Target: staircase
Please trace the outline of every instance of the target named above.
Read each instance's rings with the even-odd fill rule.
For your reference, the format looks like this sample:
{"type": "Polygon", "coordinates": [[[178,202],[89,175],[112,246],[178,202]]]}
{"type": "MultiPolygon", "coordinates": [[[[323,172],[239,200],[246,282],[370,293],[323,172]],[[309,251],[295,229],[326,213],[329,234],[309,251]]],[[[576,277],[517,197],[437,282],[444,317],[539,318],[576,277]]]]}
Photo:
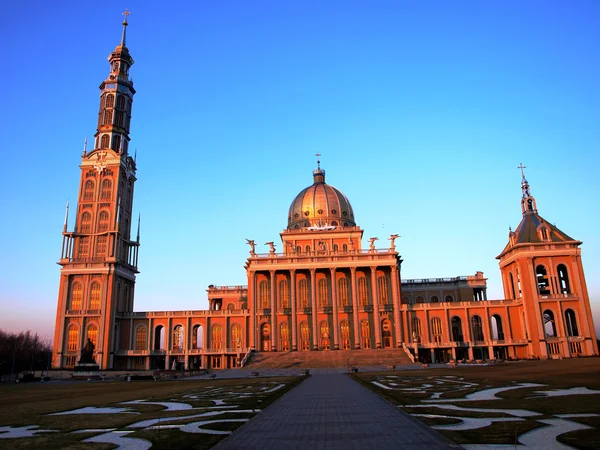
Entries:
{"type": "Polygon", "coordinates": [[[402,347],[393,349],[316,351],[284,352],[253,352],[245,367],[255,369],[296,368],[326,368],[341,367],[409,365],[413,364],[402,347]]]}

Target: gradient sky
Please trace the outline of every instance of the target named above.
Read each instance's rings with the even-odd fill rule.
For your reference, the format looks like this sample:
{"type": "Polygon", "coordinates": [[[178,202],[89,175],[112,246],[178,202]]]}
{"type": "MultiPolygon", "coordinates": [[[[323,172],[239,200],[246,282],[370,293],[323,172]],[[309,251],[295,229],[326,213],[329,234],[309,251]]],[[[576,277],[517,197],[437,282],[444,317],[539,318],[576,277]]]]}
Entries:
{"type": "Polygon", "coordinates": [[[207,309],[206,286],[245,284],[246,237],[257,241],[259,253],[286,227],[288,207],[298,191],[311,184],[318,151],[329,183],[344,192],[352,204],[357,223],[384,248],[391,233],[401,234],[396,246],[403,257],[402,278],[444,277],[473,274],[480,269],[488,279],[488,299],[504,298],[496,257],[506,244],[510,225],[514,229],[521,219],[519,162],[523,162],[541,216],[580,241],[596,326],[600,326],[600,178],[598,174],[600,138],[600,3],[593,1],[450,1],[203,1],[199,2],[119,1],[38,1],[4,2],[0,8],[0,46],[4,60],[4,106],[0,111],[4,168],[0,183],[3,216],[0,225],[0,328],[12,331],[28,329],[50,336],[54,326],[64,210],[67,200],[76,203],[80,157],[85,136],[91,142],[97,120],[99,85],[109,73],[107,57],[119,42],[123,10],[130,8],[127,44],[136,62],[131,71],[137,93],[134,98],[130,149],[137,149],[138,175],[133,210],[143,218],[135,306],[136,311],[207,309]]]}

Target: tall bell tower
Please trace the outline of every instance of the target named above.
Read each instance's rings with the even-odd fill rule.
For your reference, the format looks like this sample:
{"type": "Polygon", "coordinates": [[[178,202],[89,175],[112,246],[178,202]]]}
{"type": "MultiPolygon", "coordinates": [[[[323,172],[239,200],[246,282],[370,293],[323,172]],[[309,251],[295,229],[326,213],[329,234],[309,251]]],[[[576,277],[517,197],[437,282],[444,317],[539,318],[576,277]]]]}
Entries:
{"type": "Polygon", "coordinates": [[[61,267],[53,352],[53,367],[72,367],[79,359],[80,353],[89,338],[94,344],[94,358],[102,370],[112,367],[112,353],[118,346],[119,335],[118,314],[133,311],[134,293],[139,243],[139,218],[135,241],[131,236],[133,195],[136,178],[136,163],[129,153],[130,125],[133,97],[135,92],[129,71],[134,62],[126,45],[127,18],[130,13],[125,10],[121,42],[108,57],[110,65],[109,75],[100,85],[100,101],[97,127],[92,151],[88,151],[86,142],[81,159],[79,192],[75,215],[74,230],[68,231],[68,204],[64,223],[62,253],[58,263],[61,267]]]}
{"type": "Polygon", "coordinates": [[[536,202],[524,173],[525,167],[521,164],[522,179],[521,184],[522,195],[521,200],[522,220],[516,229],[509,232],[509,241],[498,258],[501,271],[505,298],[512,299],[523,305],[519,315],[511,317],[515,324],[512,328],[524,330],[521,338],[527,341],[527,354],[520,357],[555,358],[598,355],[598,349],[589,299],[582,263],[580,246],[582,242],[572,238],[539,215],[536,202]]]}

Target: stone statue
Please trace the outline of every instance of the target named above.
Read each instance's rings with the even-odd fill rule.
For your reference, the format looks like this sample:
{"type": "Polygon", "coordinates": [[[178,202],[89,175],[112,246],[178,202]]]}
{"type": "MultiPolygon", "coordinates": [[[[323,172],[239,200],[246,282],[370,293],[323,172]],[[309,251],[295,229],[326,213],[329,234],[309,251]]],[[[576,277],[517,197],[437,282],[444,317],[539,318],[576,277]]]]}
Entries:
{"type": "Polygon", "coordinates": [[[395,240],[400,237],[398,234],[391,234],[389,240],[390,238],[391,243],[390,250],[395,251],[395,240]]]}
{"type": "Polygon", "coordinates": [[[296,253],[296,249],[293,243],[289,241],[287,241],[286,244],[288,249],[288,253],[293,255],[294,254],[296,253]]]}
{"type": "Polygon", "coordinates": [[[373,237],[369,239],[370,245],[369,243],[369,247],[371,250],[375,250],[375,244],[374,244],[377,239],[378,241],[378,237],[373,237]]]}
{"type": "Polygon", "coordinates": [[[327,246],[325,241],[324,240],[320,240],[318,243],[318,247],[320,252],[324,252],[327,251],[327,246]]]}
{"type": "Polygon", "coordinates": [[[80,364],[84,364],[89,363],[95,364],[95,360],[93,359],[93,355],[95,347],[95,346],[89,337],[87,341],[81,352],[81,356],[79,362],[80,364]]]}
{"type": "Polygon", "coordinates": [[[250,240],[246,238],[247,243],[250,247],[250,254],[253,255],[255,254],[255,242],[254,240],[250,240]]]}
{"type": "Polygon", "coordinates": [[[269,254],[271,255],[275,254],[275,245],[273,241],[269,242],[266,242],[265,245],[268,245],[270,247],[269,254]]]}

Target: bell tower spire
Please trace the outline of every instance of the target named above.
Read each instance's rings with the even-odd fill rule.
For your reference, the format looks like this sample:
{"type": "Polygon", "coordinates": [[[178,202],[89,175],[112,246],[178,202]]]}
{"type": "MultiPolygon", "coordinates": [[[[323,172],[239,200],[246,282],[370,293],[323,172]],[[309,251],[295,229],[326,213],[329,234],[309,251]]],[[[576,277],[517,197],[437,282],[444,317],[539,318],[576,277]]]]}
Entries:
{"type": "Polygon", "coordinates": [[[522,192],[522,197],[521,202],[522,212],[524,215],[530,213],[537,213],[537,210],[535,198],[531,195],[529,183],[525,177],[524,170],[526,167],[521,163],[517,168],[521,170],[522,176],[521,186],[522,192]]]}

